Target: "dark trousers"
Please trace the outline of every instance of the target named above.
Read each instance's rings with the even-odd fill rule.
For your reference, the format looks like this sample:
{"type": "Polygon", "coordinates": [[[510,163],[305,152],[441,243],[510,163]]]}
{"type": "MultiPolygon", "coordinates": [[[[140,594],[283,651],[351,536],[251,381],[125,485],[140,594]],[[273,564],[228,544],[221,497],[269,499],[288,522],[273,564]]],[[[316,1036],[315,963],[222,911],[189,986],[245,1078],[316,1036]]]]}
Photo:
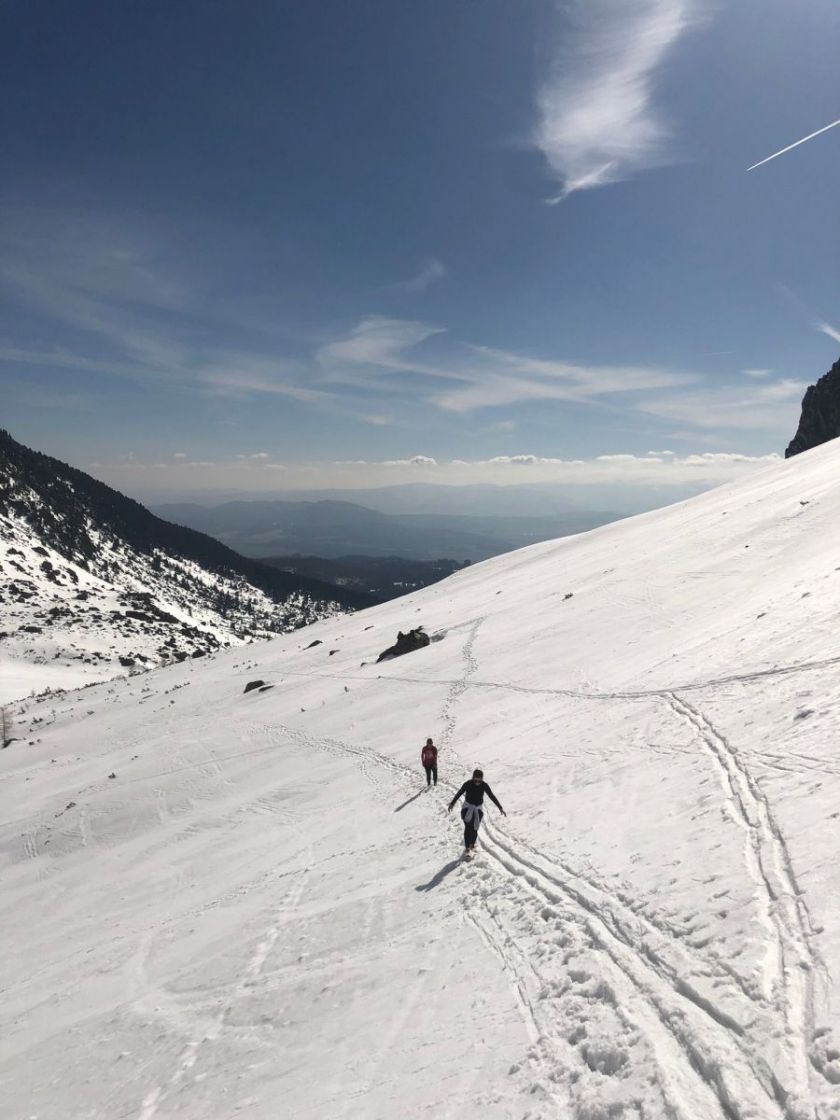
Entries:
{"type": "Polygon", "coordinates": [[[433,780],[435,785],[437,784],[437,766],[436,765],[428,765],[424,767],[427,779],[427,786],[431,786],[433,780]]]}
{"type": "Polygon", "coordinates": [[[461,814],[464,821],[464,843],[465,847],[470,849],[474,847],[477,839],[478,831],[483,815],[483,810],[479,811],[478,820],[474,815],[469,822],[464,819],[465,815],[465,809],[462,809],[461,814]]]}

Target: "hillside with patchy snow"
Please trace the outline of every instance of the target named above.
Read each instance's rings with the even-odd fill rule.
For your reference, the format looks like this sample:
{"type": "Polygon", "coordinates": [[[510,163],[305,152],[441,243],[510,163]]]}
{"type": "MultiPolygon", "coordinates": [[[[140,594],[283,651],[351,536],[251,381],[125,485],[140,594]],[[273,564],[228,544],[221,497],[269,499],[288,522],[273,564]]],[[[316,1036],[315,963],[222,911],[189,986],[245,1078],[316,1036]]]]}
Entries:
{"type": "Polygon", "coordinates": [[[835,441],[733,485],[654,513],[487,561],[408,597],[269,641],[13,708],[19,741],[0,755],[0,864],[4,953],[0,955],[0,1117],[250,1120],[389,1120],[394,1117],[612,1120],[827,1120],[840,1117],[840,873],[836,852],[840,815],[838,646],[840,449],[835,441]],[[509,816],[487,809],[475,862],[461,862],[460,823],[446,802],[479,764],[509,816]],[[427,648],[379,665],[375,657],[401,631],[420,624],[433,636],[427,648]],[[440,745],[441,784],[426,792],[418,752],[428,734],[440,745]],[[244,693],[254,678],[273,687],[244,693]]]}
{"type": "Polygon", "coordinates": [[[68,688],[147,667],[203,656],[208,652],[299,628],[317,619],[370,603],[371,598],[267,568],[244,558],[202,534],[159,520],[137,503],[59,461],[27,449],[0,430],[0,703],[49,688],[68,688]]]}

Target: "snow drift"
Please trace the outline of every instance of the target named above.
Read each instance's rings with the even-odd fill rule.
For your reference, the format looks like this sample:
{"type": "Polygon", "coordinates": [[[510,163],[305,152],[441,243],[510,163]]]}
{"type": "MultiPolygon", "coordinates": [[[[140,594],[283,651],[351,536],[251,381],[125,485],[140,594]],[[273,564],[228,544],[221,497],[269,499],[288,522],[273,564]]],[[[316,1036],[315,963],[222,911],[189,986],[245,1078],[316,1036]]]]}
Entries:
{"type": "Polygon", "coordinates": [[[428,1117],[733,1120],[840,1118],[840,924],[837,840],[840,800],[838,664],[840,449],[835,442],[680,505],[485,562],[409,597],[270,641],[14,708],[20,741],[0,755],[2,902],[0,1116],[215,1120],[428,1117]],[[479,764],[510,815],[487,814],[474,864],[460,863],[460,831],[445,802],[479,764]],[[420,624],[433,639],[426,649],[374,666],[385,640],[420,624]],[[426,793],[418,752],[429,734],[440,747],[441,786],[426,793]],[[255,677],[274,687],[242,694],[255,677]]]}

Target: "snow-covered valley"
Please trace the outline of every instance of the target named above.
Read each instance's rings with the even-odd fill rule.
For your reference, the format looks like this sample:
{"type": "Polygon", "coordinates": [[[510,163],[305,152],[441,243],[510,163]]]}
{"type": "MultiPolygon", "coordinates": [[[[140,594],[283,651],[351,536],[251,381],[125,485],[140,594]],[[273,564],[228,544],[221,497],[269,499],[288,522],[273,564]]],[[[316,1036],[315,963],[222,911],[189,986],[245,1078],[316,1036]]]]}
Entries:
{"type": "Polygon", "coordinates": [[[246,647],[10,707],[19,740],[0,755],[0,863],[4,951],[0,956],[0,1118],[386,1120],[394,1117],[745,1120],[823,1120],[840,1117],[840,872],[836,855],[840,801],[838,665],[840,449],[836,440],[740,482],[666,509],[484,562],[411,596],[246,647]],[[509,816],[487,810],[474,862],[461,862],[461,823],[446,803],[475,766],[481,766],[509,816]],[[401,631],[421,624],[433,638],[427,648],[377,666],[376,656],[401,631]],[[440,746],[440,784],[427,792],[418,756],[427,735],[440,746]],[[273,687],[243,693],[256,678],[273,687]]]}

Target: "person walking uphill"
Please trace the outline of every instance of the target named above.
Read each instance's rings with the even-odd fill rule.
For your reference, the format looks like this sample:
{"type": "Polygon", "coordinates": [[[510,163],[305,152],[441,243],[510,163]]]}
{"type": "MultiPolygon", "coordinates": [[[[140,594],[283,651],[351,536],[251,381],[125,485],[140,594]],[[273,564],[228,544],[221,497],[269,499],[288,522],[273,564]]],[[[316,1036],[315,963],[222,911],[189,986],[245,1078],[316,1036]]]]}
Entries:
{"type": "Polygon", "coordinates": [[[466,857],[471,859],[483,815],[483,801],[485,793],[499,809],[503,816],[507,816],[505,811],[483,778],[483,772],[477,768],[473,773],[472,778],[463,784],[448,806],[450,812],[463,794],[465,802],[461,810],[461,817],[464,823],[464,844],[466,857]]]}
{"type": "Polygon", "coordinates": [[[427,787],[431,786],[433,780],[435,785],[437,784],[437,759],[438,751],[431,738],[428,738],[421,752],[421,762],[425,770],[427,781],[427,787]]]}

